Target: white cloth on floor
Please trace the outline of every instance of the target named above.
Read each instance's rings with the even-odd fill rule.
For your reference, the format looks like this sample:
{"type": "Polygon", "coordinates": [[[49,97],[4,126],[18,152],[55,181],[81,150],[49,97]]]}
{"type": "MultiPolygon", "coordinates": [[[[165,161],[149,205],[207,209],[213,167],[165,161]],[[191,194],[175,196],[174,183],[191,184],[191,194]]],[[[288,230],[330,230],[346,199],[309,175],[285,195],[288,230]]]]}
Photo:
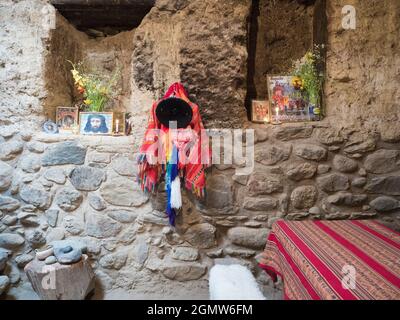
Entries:
{"type": "Polygon", "coordinates": [[[216,265],[211,268],[209,279],[210,300],[266,300],[258,286],[256,280],[250,271],[246,267],[235,264],[233,265],[216,265]]]}

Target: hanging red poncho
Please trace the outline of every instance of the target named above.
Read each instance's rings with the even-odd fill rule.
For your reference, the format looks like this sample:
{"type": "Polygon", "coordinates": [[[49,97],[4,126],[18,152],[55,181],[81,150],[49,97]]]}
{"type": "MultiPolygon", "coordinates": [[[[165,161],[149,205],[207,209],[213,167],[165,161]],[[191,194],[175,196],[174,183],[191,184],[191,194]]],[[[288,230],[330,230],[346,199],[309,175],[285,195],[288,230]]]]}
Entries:
{"type": "MultiPolygon", "coordinates": [[[[138,179],[143,191],[148,192],[154,192],[157,184],[162,176],[165,176],[167,192],[171,192],[170,185],[174,180],[176,175],[183,178],[186,188],[190,190],[200,198],[205,196],[206,179],[204,169],[210,165],[210,153],[208,137],[204,129],[201,119],[198,106],[190,101],[182,84],[178,83],[174,83],[165,94],[163,99],[153,104],[150,115],[147,129],[145,134],[144,141],[140,149],[138,161],[139,165],[139,170],[138,179]],[[170,129],[162,124],[157,118],[156,113],[156,109],[159,103],[164,100],[173,97],[180,98],[189,104],[192,109],[193,114],[191,122],[187,128],[179,129],[170,129]]],[[[175,216],[174,207],[171,208],[171,204],[170,193],[169,193],[167,211],[172,225],[175,225],[175,216]]]]}

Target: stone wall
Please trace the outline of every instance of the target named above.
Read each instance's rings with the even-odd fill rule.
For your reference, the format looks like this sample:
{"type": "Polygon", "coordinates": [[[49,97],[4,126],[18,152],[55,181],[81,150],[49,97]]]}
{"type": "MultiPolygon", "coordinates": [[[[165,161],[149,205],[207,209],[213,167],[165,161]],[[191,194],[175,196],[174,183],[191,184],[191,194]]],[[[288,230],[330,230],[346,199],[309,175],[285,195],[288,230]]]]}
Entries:
{"type": "Polygon", "coordinates": [[[86,248],[97,277],[96,298],[109,297],[117,290],[131,291],[135,297],[149,298],[184,297],[190,292],[192,298],[208,298],[207,272],[214,263],[237,262],[249,266],[259,278],[260,283],[271,297],[280,294],[272,287],[269,279],[255,267],[253,258],[263,247],[268,230],[266,219],[257,219],[246,213],[239,213],[240,206],[234,200],[239,185],[235,184],[229,171],[220,172],[214,168],[209,176],[210,195],[205,204],[196,202],[191,195],[184,193],[184,208],[175,231],[169,227],[168,219],[165,214],[165,194],[161,184],[157,195],[150,197],[142,193],[135,181],[137,172],[134,152],[137,148],[134,137],[85,137],[19,133],[10,133],[1,145],[0,165],[0,251],[2,280],[6,281],[2,291],[10,283],[8,298],[34,297],[22,268],[34,258],[34,250],[52,242],[66,238],[82,242],[86,248]],[[234,211],[228,209],[222,199],[228,200],[237,207],[234,211]]]}
{"type": "Polygon", "coordinates": [[[337,119],[331,123],[344,127],[364,127],[371,131],[380,132],[384,141],[400,141],[399,116],[400,87],[392,84],[399,83],[400,65],[400,53],[398,40],[400,35],[400,2],[396,0],[390,0],[381,2],[356,0],[349,1],[337,0],[327,1],[328,29],[327,76],[325,91],[327,116],[337,119]],[[343,30],[341,8],[346,5],[353,5],[356,9],[356,30],[343,30]]]}
{"type": "Polygon", "coordinates": [[[399,176],[400,133],[397,123],[398,85],[398,45],[394,40],[398,34],[397,2],[389,1],[382,5],[353,1],[359,10],[359,31],[341,31],[341,0],[328,1],[328,48],[326,98],[328,118],[321,122],[275,126],[255,125],[245,121],[247,19],[251,1],[158,1],[137,29],[114,37],[94,40],[76,31],[59,17],[59,30],[69,30],[68,34],[55,31],[47,33],[38,27],[39,22],[26,18],[33,13],[38,15],[45,1],[11,1],[0,5],[1,15],[11,18],[1,22],[2,58],[0,65],[1,86],[0,129],[0,290],[8,289],[8,297],[32,297],[31,289],[21,268],[33,257],[33,250],[56,239],[73,238],[84,242],[97,276],[97,298],[108,297],[118,290],[130,291],[136,297],[154,298],[177,297],[207,297],[207,272],[214,263],[238,262],[249,266],[269,297],[280,297],[266,276],[256,267],[254,257],[261,250],[273,222],[279,219],[339,219],[376,218],[396,229],[400,229],[399,214],[400,203],[399,176]],[[140,145],[151,103],[163,93],[170,82],[184,81],[195,102],[199,103],[207,127],[254,128],[256,132],[255,170],[250,176],[236,176],[235,169],[241,165],[215,165],[208,171],[207,200],[200,203],[189,194],[184,195],[184,208],[174,233],[169,227],[164,213],[165,199],[161,185],[157,196],[148,199],[136,186],[134,157],[140,145]],[[133,116],[133,135],[128,137],[51,136],[40,134],[38,128],[48,107],[72,101],[71,84],[64,86],[69,75],[63,58],[89,56],[106,68],[109,62],[121,61],[125,65],[123,103],[133,116]],[[385,21],[389,32],[383,36],[381,28],[367,28],[369,21],[385,21]],[[59,73],[53,77],[46,61],[59,73]],[[385,54],[375,51],[376,40],[385,54]],[[36,32],[33,36],[20,30],[36,32]]]}
{"type": "Polygon", "coordinates": [[[45,0],[25,1],[18,1],[6,0],[0,2],[0,44],[0,129],[6,126],[12,125],[19,126],[23,121],[22,127],[26,126],[37,127],[37,123],[43,122],[44,116],[42,106],[42,102],[47,93],[44,89],[44,82],[43,77],[45,46],[41,40],[48,37],[48,30],[43,23],[50,16],[41,11],[46,2],[45,0]]]}

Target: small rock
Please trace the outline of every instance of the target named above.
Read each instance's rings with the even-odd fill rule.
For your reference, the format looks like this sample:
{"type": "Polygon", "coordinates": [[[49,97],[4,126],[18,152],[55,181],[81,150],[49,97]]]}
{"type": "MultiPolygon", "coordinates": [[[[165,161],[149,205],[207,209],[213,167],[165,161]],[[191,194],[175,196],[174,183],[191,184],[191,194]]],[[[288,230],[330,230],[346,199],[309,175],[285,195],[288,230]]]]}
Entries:
{"type": "Polygon", "coordinates": [[[59,210],[57,209],[50,209],[45,212],[45,215],[47,219],[48,224],[52,227],[56,227],[59,213],[59,210]]]}
{"type": "Polygon", "coordinates": [[[285,219],[290,220],[303,220],[309,216],[310,215],[309,212],[293,212],[295,213],[291,213],[286,216],[285,219]]]}
{"type": "Polygon", "coordinates": [[[149,197],[143,193],[137,183],[126,177],[119,176],[117,177],[110,177],[101,187],[100,192],[103,198],[107,203],[118,206],[131,207],[139,207],[148,202],[149,197]]]}
{"type": "Polygon", "coordinates": [[[17,155],[21,153],[23,149],[23,143],[19,141],[8,141],[10,142],[5,142],[0,144],[0,160],[10,160],[14,159],[17,155]]]}
{"type": "Polygon", "coordinates": [[[298,209],[304,209],[311,208],[315,203],[317,199],[317,191],[315,187],[313,186],[300,186],[293,190],[292,194],[291,195],[291,202],[294,207],[298,209]]]}
{"type": "Polygon", "coordinates": [[[6,212],[10,212],[14,211],[20,207],[20,205],[19,201],[11,197],[5,196],[0,196],[0,210],[6,212]]]}
{"type": "Polygon", "coordinates": [[[28,263],[34,259],[34,256],[29,254],[20,254],[22,255],[18,255],[15,259],[15,263],[16,262],[18,267],[20,268],[24,268],[28,263]]]}
{"type": "Polygon", "coordinates": [[[39,154],[44,152],[45,148],[45,144],[35,141],[33,141],[27,144],[27,146],[28,150],[35,153],[39,153],[39,154]]]}
{"type": "Polygon", "coordinates": [[[63,220],[63,226],[67,232],[68,232],[73,235],[78,235],[82,233],[84,229],[83,221],[82,223],[77,217],[73,216],[65,216],[63,220]]]}
{"type": "Polygon", "coordinates": [[[331,169],[332,168],[328,165],[318,165],[317,173],[321,175],[322,174],[328,173],[331,169]]]}
{"type": "Polygon", "coordinates": [[[22,157],[22,158],[19,165],[21,169],[25,172],[30,173],[34,173],[40,170],[41,166],[41,162],[40,157],[31,155],[29,155],[22,157]]]}
{"type": "Polygon", "coordinates": [[[225,254],[226,255],[234,257],[239,257],[245,259],[246,259],[250,258],[256,254],[256,251],[245,249],[238,249],[230,247],[226,247],[228,248],[224,248],[223,250],[225,254]]]}
{"type": "Polygon", "coordinates": [[[249,195],[254,196],[264,195],[269,194],[283,192],[283,184],[280,178],[280,176],[276,175],[264,174],[257,172],[251,176],[248,184],[249,188],[249,195]]]}
{"type": "Polygon", "coordinates": [[[211,251],[207,253],[206,253],[208,257],[212,258],[213,259],[222,257],[223,253],[223,250],[221,249],[219,249],[215,251],[211,251]]]}
{"type": "Polygon", "coordinates": [[[24,238],[19,235],[15,234],[7,233],[1,233],[0,236],[0,246],[1,248],[10,249],[15,249],[24,244],[25,240],[24,238]]]}
{"type": "Polygon", "coordinates": [[[55,199],[55,203],[62,209],[68,212],[71,212],[75,210],[79,207],[81,203],[83,198],[81,193],[73,188],[71,187],[65,187],[58,193],[55,199]]]}
{"type": "Polygon", "coordinates": [[[351,185],[354,187],[361,188],[365,186],[367,182],[367,179],[363,177],[359,178],[357,178],[352,181],[351,185]]]}
{"type": "Polygon", "coordinates": [[[21,188],[20,193],[20,195],[22,200],[29,204],[31,204],[37,208],[44,210],[49,208],[51,204],[52,200],[52,194],[45,190],[41,186],[37,185],[25,185],[21,188]]]}
{"type": "Polygon", "coordinates": [[[336,155],[333,160],[333,164],[334,168],[340,172],[346,173],[350,173],[355,171],[358,169],[358,165],[357,162],[351,159],[341,155],[336,155]]]}
{"type": "Polygon", "coordinates": [[[107,178],[103,170],[87,166],[79,166],[72,170],[69,176],[70,180],[72,184],[77,190],[86,191],[94,191],[98,189],[102,183],[107,178]]]}
{"type": "Polygon", "coordinates": [[[348,154],[360,154],[375,150],[376,146],[376,142],[374,138],[366,136],[365,136],[361,134],[359,135],[352,135],[350,139],[345,145],[344,152],[348,154]]]}
{"type": "Polygon", "coordinates": [[[377,174],[389,173],[400,169],[400,150],[379,150],[367,156],[364,163],[366,171],[377,174]]]}
{"type": "Polygon", "coordinates": [[[119,222],[124,223],[133,223],[136,219],[138,215],[137,213],[131,211],[121,210],[111,210],[107,212],[107,215],[111,218],[119,222]]]}
{"type": "Polygon", "coordinates": [[[400,176],[396,175],[391,176],[379,177],[378,177],[371,179],[365,188],[368,192],[373,193],[389,195],[400,195],[400,176]]]}
{"type": "Polygon", "coordinates": [[[26,240],[27,238],[27,240],[30,244],[32,248],[39,248],[43,245],[46,244],[46,240],[45,235],[42,231],[36,229],[36,230],[31,231],[27,232],[26,240]]]}
{"type": "Polygon", "coordinates": [[[107,207],[107,203],[100,197],[92,193],[90,193],[88,197],[89,203],[92,208],[98,211],[102,211],[106,209],[107,207]]]}
{"type": "Polygon", "coordinates": [[[42,159],[42,166],[49,166],[70,164],[80,165],[84,164],[85,159],[86,155],[86,148],[77,144],[77,142],[73,141],[68,141],[66,142],[62,142],[48,148],[45,152],[42,159]]]}
{"type": "Polygon", "coordinates": [[[249,180],[249,176],[247,175],[235,175],[233,176],[232,177],[233,181],[234,181],[241,185],[246,186],[249,180]]]}
{"type": "Polygon", "coordinates": [[[277,200],[271,197],[262,197],[254,198],[246,197],[243,202],[243,208],[253,211],[267,211],[275,209],[277,205],[277,200]]]}
{"type": "Polygon", "coordinates": [[[189,247],[174,247],[172,251],[172,258],[176,260],[187,261],[194,261],[198,260],[199,256],[199,252],[198,249],[189,247]]]}
{"type": "Polygon", "coordinates": [[[4,225],[11,226],[15,225],[18,219],[14,216],[6,215],[1,221],[4,225]]]}
{"type": "Polygon", "coordinates": [[[106,238],[113,237],[119,234],[122,228],[120,224],[114,220],[106,216],[95,214],[93,213],[88,215],[86,222],[86,231],[88,235],[97,238],[101,239],[106,238]]]}
{"type": "Polygon", "coordinates": [[[234,244],[245,247],[253,249],[261,249],[265,246],[269,232],[269,229],[257,229],[242,227],[236,227],[228,230],[228,237],[231,241],[234,244]]]}
{"type": "Polygon", "coordinates": [[[135,246],[131,256],[138,265],[141,269],[148,258],[149,252],[150,247],[145,238],[141,237],[142,238],[138,238],[135,242],[135,246]]]}
{"type": "Polygon", "coordinates": [[[358,174],[362,177],[366,177],[367,175],[367,173],[365,169],[364,168],[360,168],[360,171],[359,169],[358,174]]]}
{"type": "Polygon", "coordinates": [[[314,207],[310,208],[308,212],[312,215],[320,215],[321,213],[321,211],[319,207],[314,207]]]}
{"type": "Polygon", "coordinates": [[[213,247],[217,245],[216,236],[216,228],[208,223],[205,223],[192,226],[186,231],[185,235],[185,239],[192,245],[199,248],[205,249],[213,247]]]}
{"type": "Polygon", "coordinates": [[[350,186],[348,177],[344,175],[340,174],[328,174],[330,175],[322,176],[317,178],[317,183],[320,188],[324,191],[329,193],[332,192],[343,191],[348,190],[350,186]]]}
{"type": "Polygon", "coordinates": [[[346,193],[340,192],[340,193],[333,195],[329,196],[327,199],[328,202],[335,205],[341,205],[355,207],[363,205],[368,199],[368,195],[355,195],[350,193],[346,193]]]}
{"type": "Polygon", "coordinates": [[[336,152],[340,150],[341,148],[338,146],[330,146],[329,145],[328,150],[332,152],[336,152]]]}
{"type": "Polygon", "coordinates": [[[299,181],[307,179],[311,179],[315,174],[317,172],[317,168],[316,165],[309,163],[303,162],[305,163],[297,164],[293,164],[288,166],[285,175],[290,179],[294,181],[299,181]]]}
{"type": "Polygon", "coordinates": [[[315,133],[317,138],[322,144],[329,145],[339,144],[343,143],[344,139],[338,131],[332,128],[319,128],[315,130],[315,133]]]}
{"type": "Polygon", "coordinates": [[[379,212],[386,212],[394,210],[400,208],[400,201],[391,197],[385,196],[381,196],[371,201],[370,206],[374,209],[379,212]]]}
{"type": "Polygon", "coordinates": [[[203,265],[199,264],[189,264],[177,265],[174,264],[170,265],[166,265],[161,268],[161,273],[167,278],[173,280],[182,282],[187,281],[196,280],[202,277],[207,271],[207,267],[203,265]]]}
{"type": "Polygon", "coordinates": [[[92,152],[94,153],[90,153],[88,157],[88,162],[100,163],[109,164],[111,161],[111,154],[107,153],[106,153],[92,152]]]}
{"type": "Polygon", "coordinates": [[[127,157],[118,157],[113,159],[111,165],[114,171],[117,173],[122,176],[135,177],[137,174],[137,164],[134,160],[130,159],[127,157]]]}
{"type": "Polygon", "coordinates": [[[8,164],[2,161],[0,161],[0,191],[4,191],[8,189],[11,186],[13,174],[13,168],[8,164]]]}
{"type": "Polygon", "coordinates": [[[65,237],[65,233],[63,228],[53,228],[55,229],[51,229],[49,233],[47,234],[46,238],[46,242],[49,243],[50,243],[54,241],[63,240],[65,237]]]}
{"type": "Polygon", "coordinates": [[[284,141],[309,138],[313,132],[313,128],[310,126],[283,126],[279,128],[278,129],[275,134],[276,139],[284,141]]]}
{"type": "Polygon", "coordinates": [[[64,184],[66,181],[66,176],[64,170],[60,168],[55,168],[48,168],[44,174],[45,179],[46,179],[49,181],[54,182],[58,184],[64,184]]]}
{"type": "Polygon", "coordinates": [[[292,151],[292,145],[279,145],[273,144],[275,145],[269,145],[265,146],[261,145],[256,147],[255,154],[255,161],[267,166],[271,166],[286,160],[288,159],[292,151]]]}
{"type": "Polygon", "coordinates": [[[103,268],[108,269],[112,269],[119,270],[126,264],[127,258],[127,254],[123,252],[118,252],[120,253],[115,253],[106,255],[101,258],[99,262],[99,263],[103,268]]]}
{"type": "Polygon", "coordinates": [[[8,258],[11,254],[11,251],[0,248],[0,273],[2,273],[6,266],[8,259],[8,258]]]}
{"type": "Polygon", "coordinates": [[[9,276],[1,275],[0,278],[0,295],[2,295],[6,290],[10,283],[10,281],[8,277],[9,276]]]}
{"type": "Polygon", "coordinates": [[[38,216],[35,214],[31,212],[23,212],[23,211],[18,214],[18,218],[21,223],[22,224],[26,226],[39,226],[40,222],[38,216]]]}
{"type": "Polygon", "coordinates": [[[261,223],[253,221],[248,221],[250,222],[246,222],[244,225],[247,227],[254,228],[259,228],[263,225],[261,223]]]}
{"type": "Polygon", "coordinates": [[[299,144],[295,146],[295,151],[296,155],[307,160],[322,161],[326,160],[328,153],[326,149],[319,146],[308,144],[299,144]]]}
{"type": "Polygon", "coordinates": [[[52,256],[47,257],[44,262],[47,265],[51,265],[57,263],[57,259],[56,257],[52,255],[52,256]]]}

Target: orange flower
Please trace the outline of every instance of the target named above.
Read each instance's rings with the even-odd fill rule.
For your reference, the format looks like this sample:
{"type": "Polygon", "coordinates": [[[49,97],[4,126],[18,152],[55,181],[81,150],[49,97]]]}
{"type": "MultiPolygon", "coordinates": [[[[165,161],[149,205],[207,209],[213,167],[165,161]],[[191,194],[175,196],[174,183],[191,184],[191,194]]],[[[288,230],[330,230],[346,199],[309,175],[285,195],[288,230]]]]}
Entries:
{"type": "Polygon", "coordinates": [[[78,89],[77,87],[79,93],[82,94],[86,91],[85,90],[83,87],[79,86],[78,85],[78,89]]]}

